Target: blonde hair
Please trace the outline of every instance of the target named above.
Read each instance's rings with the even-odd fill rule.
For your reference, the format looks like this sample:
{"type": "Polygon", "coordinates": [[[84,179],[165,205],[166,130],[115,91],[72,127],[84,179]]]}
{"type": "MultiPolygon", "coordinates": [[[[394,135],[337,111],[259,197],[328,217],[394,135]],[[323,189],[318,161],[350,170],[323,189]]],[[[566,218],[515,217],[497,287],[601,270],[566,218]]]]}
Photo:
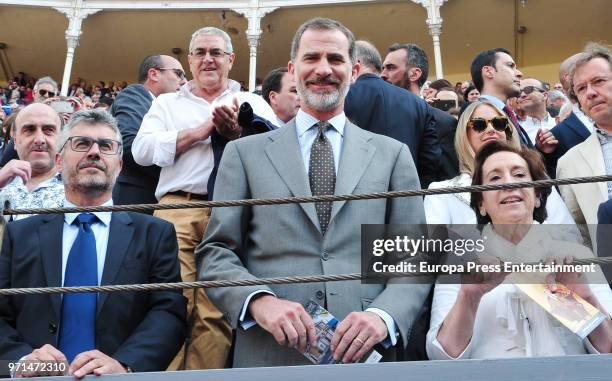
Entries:
{"type": "MultiPolygon", "coordinates": [[[[476,154],[469,141],[467,133],[467,125],[477,108],[484,105],[488,106],[494,109],[499,116],[506,116],[501,110],[491,103],[486,101],[479,100],[470,103],[466,108],[459,118],[455,135],[455,147],[459,163],[459,168],[461,173],[467,173],[471,176],[474,171],[474,162],[476,154]]],[[[509,123],[512,129],[512,135],[505,140],[511,147],[520,150],[521,146],[517,131],[513,125],[509,123]]]]}

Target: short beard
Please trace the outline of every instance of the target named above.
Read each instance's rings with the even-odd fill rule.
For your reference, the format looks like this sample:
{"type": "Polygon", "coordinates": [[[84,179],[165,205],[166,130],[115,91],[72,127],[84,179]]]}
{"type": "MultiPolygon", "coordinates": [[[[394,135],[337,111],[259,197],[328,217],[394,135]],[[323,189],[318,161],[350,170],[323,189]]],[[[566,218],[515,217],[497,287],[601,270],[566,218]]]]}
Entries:
{"type": "Polygon", "coordinates": [[[106,181],[96,181],[96,179],[80,179],[70,185],[72,191],[86,195],[90,198],[96,198],[101,196],[111,190],[112,186],[112,181],[106,177],[106,181]]]}
{"type": "Polygon", "coordinates": [[[297,91],[300,98],[300,102],[318,111],[325,112],[331,111],[339,106],[344,100],[349,90],[348,82],[340,83],[339,88],[329,92],[317,93],[309,89],[300,82],[297,82],[297,91]]]}

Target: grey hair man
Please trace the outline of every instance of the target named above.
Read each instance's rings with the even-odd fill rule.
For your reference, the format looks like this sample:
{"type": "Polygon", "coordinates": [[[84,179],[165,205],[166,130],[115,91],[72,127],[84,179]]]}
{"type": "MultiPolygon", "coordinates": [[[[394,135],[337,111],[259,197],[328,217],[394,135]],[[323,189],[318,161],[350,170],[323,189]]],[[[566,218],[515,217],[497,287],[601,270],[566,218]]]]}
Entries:
{"type": "MultiPolygon", "coordinates": [[[[241,137],[242,131],[238,123],[239,106],[246,101],[250,104],[255,114],[269,120],[275,120],[274,112],[260,96],[246,92],[241,92],[239,83],[228,77],[236,58],[229,35],[223,30],[212,27],[204,27],[194,32],[189,43],[188,62],[193,79],[182,86],[178,92],[159,95],[145,116],[132,145],[132,154],[136,163],[143,166],[158,165],[161,169],[155,195],[160,203],[173,203],[212,198],[219,159],[227,142],[241,137]]],[[[173,370],[182,369],[224,368],[230,347],[232,332],[223,315],[209,300],[204,290],[185,290],[192,319],[192,337],[187,342],[188,347],[175,358],[169,369],[173,370]]],[[[178,210],[157,210],[154,215],[173,223],[176,227],[183,280],[195,281],[196,271],[194,249],[201,242],[210,214],[210,207],[178,210]]]]}
{"type": "MultiPolygon", "coordinates": [[[[64,295],[60,297],[32,295],[16,299],[0,297],[0,307],[4,312],[0,321],[0,354],[3,358],[29,362],[53,361],[57,366],[52,369],[21,369],[12,376],[31,377],[48,370],[56,375],[71,375],[79,379],[89,374],[97,375],[138,371],[164,371],[184,340],[186,300],[179,291],[148,293],[133,293],[64,295]],[[44,334],[37,327],[41,321],[45,322],[44,334]]],[[[45,286],[92,286],[116,284],[181,281],[175,234],[171,224],[150,216],[128,212],[95,212],[91,213],[71,213],[35,216],[9,224],[0,261],[0,284],[2,288],[45,286]],[[26,263],[25,259],[38,252],[46,253],[41,261],[26,263]],[[24,234],[39,232],[30,239],[23,241],[24,234]]],[[[112,116],[103,110],[82,110],[75,113],[61,132],[61,151],[55,155],[55,163],[63,176],[65,197],[63,205],[69,207],[112,206],[112,188],[121,168],[121,135],[112,116]]]]}
{"type": "MultiPolygon", "coordinates": [[[[295,118],[281,129],[228,143],[220,169],[215,196],[221,199],[259,198],[370,192],[382,186],[385,190],[418,187],[418,177],[407,146],[393,139],[366,131],[351,123],[344,113],[345,98],[351,82],[361,66],[356,59],[353,33],[336,20],[317,18],[301,24],[294,36],[288,68],[297,83],[301,106],[295,118]]],[[[237,367],[291,365],[308,364],[302,353],[309,344],[315,344],[315,326],[304,306],[311,298],[325,307],[340,321],[330,341],[334,359],[349,362],[359,361],[376,343],[387,345],[385,353],[391,360],[394,350],[388,347],[406,340],[411,324],[429,289],[429,285],[399,284],[371,285],[350,282],[336,285],[326,284],[260,286],[207,290],[211,300],[220,307],[236,330],[236,341],[233,365],[237,367]],[[299,352],[282,346],[297,347],[299,352]],[[363,295],[368,295],[368,302],[364,303],[363,295]]],[[[363,223],[424,223],[422,200],[416,198],[390,201],[334,204],[328,202],[265,207],[214,208],[204,240],[196,251],[200,280],[247,279],[305,274],[318,275],[358,271],[361,262],[354,254],[360,250],[356,239],[363,223]]]]}
{"type": "Polygon", "coordinates": [[[33,98],[35,103],[39,103],[44,102],[47,98],[52,98],[59,94],[59,90],[57,82],[49,76],[45,76],[37,80],[33,88],[33,98]]]}

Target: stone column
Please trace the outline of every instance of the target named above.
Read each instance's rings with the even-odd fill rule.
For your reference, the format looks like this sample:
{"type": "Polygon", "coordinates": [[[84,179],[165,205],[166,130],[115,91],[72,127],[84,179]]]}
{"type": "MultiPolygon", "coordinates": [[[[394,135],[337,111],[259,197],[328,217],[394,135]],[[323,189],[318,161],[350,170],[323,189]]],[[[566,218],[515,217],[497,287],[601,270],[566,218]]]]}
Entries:
{"type": "Polygon", "coordinates": [[[439,79],[443,78],[442,56],[441,53],[440,37],[441,33],[443,20],[440,15],[440,8],[446,0],[412,0],[412,1],[421,5],[426,8],[428,17],[426,23],[428,26],[430,35],[432,36],[433,42],[436,73],[436,78],[439,79]]]}
{"type": "Polygon", "coordinates": [[[78,46],[81,30],[82,21],[88,16],[103,10],[101,9],[87,9],[83,8],[83,4],[84,0],[73,0],[72,8],[54,8],[67,16],[69,20],[69,24],[65,34],[67,42],[67,51],[62,83],[61,93],[62,97],[67,95],[70,84],[70,79],[73,61],[76,48],[78,46]]]}
{"type": "Polygon", "coordinates": [[[250,59],[249,68],[249,91],[254,91],[256,84],[257,52],[257,50],[262,33],[260,26],[261,20],[265,15],[277,9],[278,7],[259,7],[260,0],[250,0],[249,7],[245,8],[231,9],[234,11],[248,18],[248,27],[246,34],[249,46],[249,55],[250,59]]]}

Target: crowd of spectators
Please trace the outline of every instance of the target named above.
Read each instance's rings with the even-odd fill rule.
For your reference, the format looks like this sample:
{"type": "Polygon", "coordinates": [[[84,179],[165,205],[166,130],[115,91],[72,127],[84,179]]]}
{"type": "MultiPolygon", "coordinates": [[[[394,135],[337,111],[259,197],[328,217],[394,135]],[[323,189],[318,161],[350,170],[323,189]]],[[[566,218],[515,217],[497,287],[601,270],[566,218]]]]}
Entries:
{"type": "MultiPolygon", "coordinates": [[[[4,136],[0,161],[0,197],[12,208],[130,204],[320,196],[453,187],[612,174],[612,49],[594,42],[561,63],[558,83],[550,84],[520,71],[508,49],[496,48],[477,53],[470,67],[471,79],[454,84],[443,78],[428,82],[429,60],[423,49],[412,43],[390,45],[385,56],[334,19],[314,18],[301,25],[293,38],[288,66],[271,70],[255,93],[244,92],[244,85],[229,78],[236,57],[228,33],[208,26],[194,32],[189,43],[189,82],[181,63],[168,55],[153,55],[142,59],[136,84],[77,81],[62,98],[56,81],[47,76],[35,80],[22,73],[0,91],[4,136]]],[[[55,376],[211,368],[303,365],[322,347],[314,344],[317,328],[305,305],[314,300],[337,317],[327,357],[343,363],[357,362],[374,348],[387,360],[549,356],[612,352],[612,291],[598,266],[591,284],[574,271],[552,272],[538,283],[557,301],[560,293],[591,304],[591,330],[579,336],[560,323],[531,297],[521,292],[504,271],[471,271],[459,282],[385,280],[380,283],[339,282],[217,288],[130,293],[0,296],[0,357],[20,364],[50,360],[68,365],[51,371],[55,376]]],[[[571,264],[574,259],[608,255],[596,224],[612,223],[612,182],[553,186],[367,200],[221,208],[158,209],[154,213],[116,212],[74,213],[13,217],[8,224],[0,257],[0,288],[148,283],[205,280],[247,280],[298,275],[324,275],[360,272],[362,225],[413,225],[425,236],[425,224],[478,225],[494,249],[507,250],[520,262],[525,251],[544,261],[571,264]],[[561,233],[534,243],[534,233],[541,223],[562,225],[561,233]]],[[[16,366],[11,375],[20,377],[41,375],[30,368],[16,366]]]]}

